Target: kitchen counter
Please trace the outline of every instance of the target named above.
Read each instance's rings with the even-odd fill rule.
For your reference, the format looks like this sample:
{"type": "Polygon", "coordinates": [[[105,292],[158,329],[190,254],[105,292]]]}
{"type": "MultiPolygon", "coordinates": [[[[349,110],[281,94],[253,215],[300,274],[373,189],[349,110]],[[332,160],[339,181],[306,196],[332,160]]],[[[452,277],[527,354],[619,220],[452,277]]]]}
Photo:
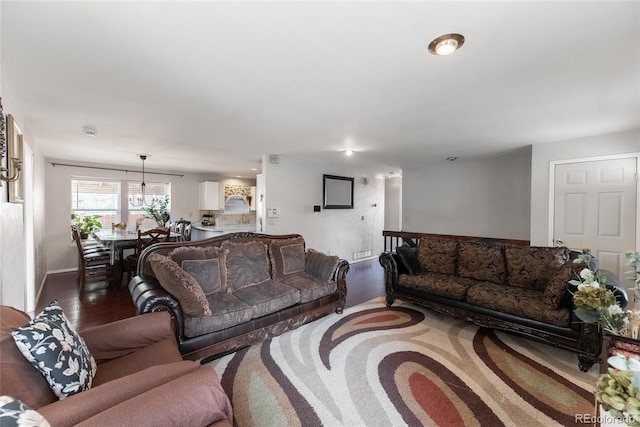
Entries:
{"type": "Polygon", "coordinates": [[[205,226],[199,223],[192,224],[192,231],[191,240],[201,240],[230,233],[256,231],[256,224],[239,224],[225,225],[205,226]]]}

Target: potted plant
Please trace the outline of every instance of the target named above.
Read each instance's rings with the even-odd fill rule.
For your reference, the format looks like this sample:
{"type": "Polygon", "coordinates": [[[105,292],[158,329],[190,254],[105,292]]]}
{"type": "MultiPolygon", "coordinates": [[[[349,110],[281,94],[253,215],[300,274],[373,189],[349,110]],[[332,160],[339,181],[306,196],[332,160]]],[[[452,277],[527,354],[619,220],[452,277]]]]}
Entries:
{"type": "Polygon", "coordinates": [[[102,228],[102,224],[98,220],[102,215],[89,215],[82,217],[73,213],[71,216],[72,223],[77,226],[79,232],[82,239],[87,239],[89,235],[97,230],[102,228]]]}
{"type": "Polygon", "coordinates": [[[143,207],[142,210],[146,213],[145,217],[155,220],[159,227],[164,227],[169,220],[170,216],[167,210],[167,207],[169,203],[169,196],[166,196],[163,198],[154,199],[152,205],[149,207],[143,207]]]}

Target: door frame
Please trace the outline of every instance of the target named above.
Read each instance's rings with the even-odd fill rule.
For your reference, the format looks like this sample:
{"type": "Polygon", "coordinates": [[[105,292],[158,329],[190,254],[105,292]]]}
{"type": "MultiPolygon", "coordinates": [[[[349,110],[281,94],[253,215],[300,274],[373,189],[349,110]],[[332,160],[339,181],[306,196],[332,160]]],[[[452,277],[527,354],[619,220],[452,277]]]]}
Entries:
{"type": "Polygon", "coordinates": [[[640,247],[640,217],[639,213],[640,205],[640,181],[638,177],[640,173],[640,152],[627,153],[611,155],[587,157],[579,158],[550,161],[549,178],[549,200],[548,221],[547,228],[548,232],[547,241],[548,246],[553,246],[555,207],[555,169],[557,165],[573,163],[580,163],[596,161],[611,160],[617,160],[631,158],[635,158],[636,162],[636,201],[635,205],[636,213],[635,246],[634,250],[638,251],[640,247]]]}

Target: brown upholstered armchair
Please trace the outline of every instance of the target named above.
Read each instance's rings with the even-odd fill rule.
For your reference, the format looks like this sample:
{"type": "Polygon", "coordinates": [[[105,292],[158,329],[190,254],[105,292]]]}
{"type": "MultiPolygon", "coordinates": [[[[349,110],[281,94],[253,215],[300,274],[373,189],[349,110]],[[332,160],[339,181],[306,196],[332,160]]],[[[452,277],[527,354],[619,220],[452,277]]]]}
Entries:
{"type": "Polygon", "coordinates": [[[210,368],[193,361],[183,361],[178,350],[169,315],[165,313],[152,313],[126,319],[79,332],[96,361],[98,367],[91,388],[60,400],[55,396],[44,378],[19,351],[10,332],[30,322],[30,315],[7,306],[0,306],[0,395],[7,395],[19,400],[38,412],[53,426],[87,425],[94,426],[183,426],[231,426],[232,415],[230,402],[221,387],[216,373],[210,368]]]}

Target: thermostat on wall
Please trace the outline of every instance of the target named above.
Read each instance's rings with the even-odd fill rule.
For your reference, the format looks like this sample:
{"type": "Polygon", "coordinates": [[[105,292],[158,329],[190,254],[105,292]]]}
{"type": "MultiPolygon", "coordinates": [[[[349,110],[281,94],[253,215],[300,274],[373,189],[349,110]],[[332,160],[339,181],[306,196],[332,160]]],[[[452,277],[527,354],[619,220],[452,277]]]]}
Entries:
{"type": "Polygon", "coordinates": [[[278,211],[277,208],[268,208],[267,211],[267,217],[272,218],[277,218],[280,216],[278,211]]]}

